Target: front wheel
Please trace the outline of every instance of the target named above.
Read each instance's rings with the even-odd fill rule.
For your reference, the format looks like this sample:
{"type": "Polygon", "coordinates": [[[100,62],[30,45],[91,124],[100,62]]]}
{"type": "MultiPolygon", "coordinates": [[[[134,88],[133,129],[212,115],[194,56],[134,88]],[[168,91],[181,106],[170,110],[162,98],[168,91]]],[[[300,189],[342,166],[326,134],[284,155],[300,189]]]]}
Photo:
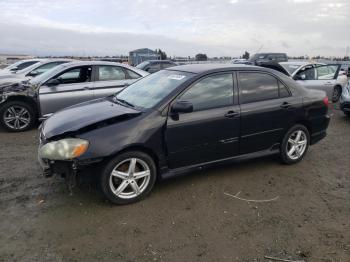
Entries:
{"type": "Polygon", "coordinates": [[[104,194],[112,203],[119,204],[128,204],[136,202],[142,199],[148,195],[154,186],[156,179],[156,168],[153,159],[148,155],[142,152],[136,151],[131,151],[120,154],[111,160],[104,169],[101,178],[101,187],[104,194]]]}
{"type": "Polygon", "coordinates": [[[32,128],[35,123],[36,119],[35,112],[31,106],[24,102],[18,101],[12,101],[8,102],[1,106],[0,111],[0,124],[7,130],[11,132],[17,132],[26,131],[32,128]]]}
{"type": "Polygon", "coordinates": [[[280,151],[281,161],[286,164],[293,164],[299,162],[305,156],[309,146],[310,142],[310,136],[308,131],[306,127],[302,125],[296,125],[288,130],[288,131],[283,139],[280,151]]]}

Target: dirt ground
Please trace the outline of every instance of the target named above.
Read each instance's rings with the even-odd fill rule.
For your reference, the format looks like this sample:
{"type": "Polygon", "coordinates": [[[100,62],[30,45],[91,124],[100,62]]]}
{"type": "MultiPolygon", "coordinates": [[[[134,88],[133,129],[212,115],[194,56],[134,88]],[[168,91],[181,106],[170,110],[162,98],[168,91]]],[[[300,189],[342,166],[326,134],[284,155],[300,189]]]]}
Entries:
{"type": "Polygon", "coordinates": [[[37,129],[17,135],[0,131],[0,261],[269,261],[265,256],[294,260],[313,261],[350,261],[350,120],[337,110],[332,110],[333,115],[327,138],[310,148],[308,155],[301,163],[293,166],[281,165],[276,157],[257,159],[210,169],[158,183],[150,196],[142,202],[126,206],[114,206],[106,202],[96,187],[85,184],[76,189],[73,196],[69,196],[64,180],[58,177],[43,178],[36,160],[38,137],[37,129]],[[240,191],[239,197],[250,199],[276,199],[270,202],[256,203],[243,201],[224,194],[236,195],[240,191]]]}

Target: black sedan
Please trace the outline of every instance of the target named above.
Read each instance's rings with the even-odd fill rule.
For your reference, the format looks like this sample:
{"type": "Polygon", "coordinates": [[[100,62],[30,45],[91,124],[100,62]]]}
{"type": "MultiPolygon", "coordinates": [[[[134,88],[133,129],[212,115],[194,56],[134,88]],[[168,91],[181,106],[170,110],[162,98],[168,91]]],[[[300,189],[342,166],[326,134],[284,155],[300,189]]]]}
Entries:
{"type": "Polygon", "coordinates": [[[326,136],[326,130],[329,124],[328,99],[323,91],[307,90],[288,77],[272,69],[242,65],[186,65],[173,67],[148,76],[131,85],[116,95],[83,103],[58,112],[43,123],[40,134],[39,161],[44,169],[46,175],[59,174],[67,177],[69,181],[85,169],[94,169],[99,175],[102,189],[106,197],[114,203],[125,204],[137,201],[149,194],[158,178],[166,178],[209,165],[244,158],[279,153],[282,163],[295,164],[304,157],[310,145],[314,144],[326,136]]]}

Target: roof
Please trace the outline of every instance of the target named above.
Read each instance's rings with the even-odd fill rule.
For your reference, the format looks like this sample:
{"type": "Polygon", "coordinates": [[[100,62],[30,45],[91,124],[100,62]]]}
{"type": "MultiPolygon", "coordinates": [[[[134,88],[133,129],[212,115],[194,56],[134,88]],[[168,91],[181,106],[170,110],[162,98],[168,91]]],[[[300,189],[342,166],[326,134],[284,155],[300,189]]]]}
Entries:
{"type": "Polygon", "coordinates": [[[143,62],[149,62],[153,63],[154,62],[165,63],[169,62],[174,63],[173,61],[169,60],[148,60],[143,62]]]}
{"type": "Polygon", "coordinates": [[[116,62],[100,61],[73,61],[71,62],[60,65],[63,67],[83,66],[86,65],[86,66],[93,65],[103,65],[120,66],[132,70],[142,75],[143,76],[150,74],[146,72],[137,68],[130,66],[131,65],[116,62]]]}
{"type": "Polygon", "coordinates": [[[213,64],[192,64],[176,66],[165,69],[167,70],[180,71],[194,73],[202,73],[207,71],[211,71],[230,70],[228,69],[237,70],[252,70],[250,69],[256,70],[256,69],[260,70],[264,70],[264,68],[250,65],[240,64],[217,64],[211,63],[213,64]]]}
{"type": "Polygon", "coordinates": [[[138,49],[128,52],[131,53],[156,53],[155,51],[148,48],[140,48],[142,49],[138,49]]]}
{"type": "Polygon", "coordinates": [[[281,65],[291,65],[302,66],[310,64],[316,64],[313,62],[297,61],[289,61],[287,62],[280,62],[281,65]]]}

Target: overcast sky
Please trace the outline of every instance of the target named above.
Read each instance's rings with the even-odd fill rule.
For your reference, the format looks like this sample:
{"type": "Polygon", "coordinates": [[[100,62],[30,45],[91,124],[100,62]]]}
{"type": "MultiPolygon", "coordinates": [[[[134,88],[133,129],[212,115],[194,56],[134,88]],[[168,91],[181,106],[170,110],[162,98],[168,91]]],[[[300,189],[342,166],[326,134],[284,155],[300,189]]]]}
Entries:
{"type": "Polygon", "coordinates": [[[206,53],[210,56],[239,56],[246,50],[252,54],[261,48],[261,52],[286,52],[290,55],[311,55],[344,56],[350,43],[350,0],[344,0],[149,0],[54,0],[0,0],[0,53],[17,53],[37,55],[114,55],[125,54],[134,49],[146,47],[153,49],[160,48],[169,55],[192,56],[199,52],[206,53]]]}

